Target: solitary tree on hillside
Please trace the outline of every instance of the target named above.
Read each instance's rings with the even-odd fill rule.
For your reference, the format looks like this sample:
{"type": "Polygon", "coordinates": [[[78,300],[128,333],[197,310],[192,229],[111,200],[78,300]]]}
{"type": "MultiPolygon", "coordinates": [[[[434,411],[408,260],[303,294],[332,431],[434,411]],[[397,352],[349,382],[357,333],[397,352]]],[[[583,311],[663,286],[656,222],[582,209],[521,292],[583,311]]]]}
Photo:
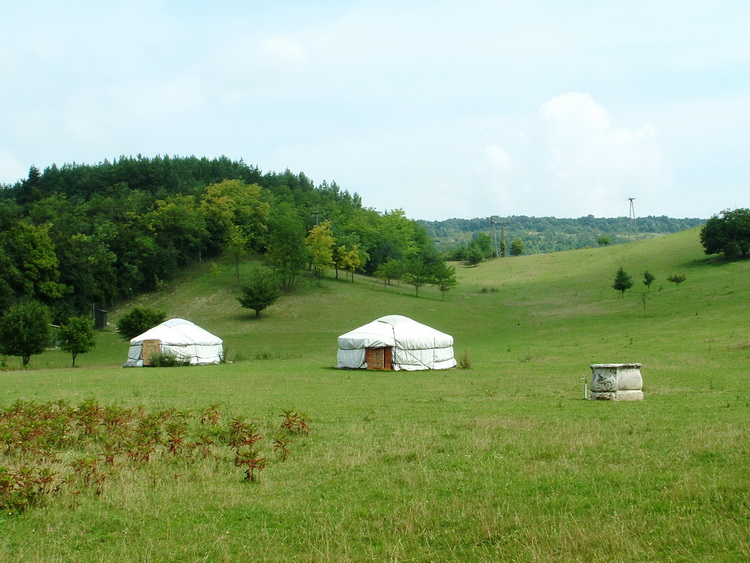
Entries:
{"type": "Polygon", "coordinates": [[[440,291],[444,301],[446,293],[457,286],[458,284],[455,267],[449,266],[445,263],[441,263],[434,269],[434,284],[440,291]]]}
{"type": "Polygon", "coordinates": [[[614,289],[621,292],[621,297],[623,297],[625,291],[629,289],[633,286],[633,282],[631,277],[626,273],[622,267],[620,267],[617,272],[614,282],[612,286],[614,289]]]}
{"type": "Polygon", "coordinates": [[[510,254],[513,256],[519,256],[523,253],[524,249],[524,244],[520,238],[516,238],[511,242],[510,249],[510,254]]]}
{"type": "Polygon", "coordinates": [[[0,353],[9,356],[21,356],[23,368],[28,366],[31,356],[42,353],[50,341],[50,316],[47,308],[42,304],[36,301],[31,302],[16,305],[10,308],[0,322],[0,353]]]}
{"type": "Polygon", "coordinates": [[[686,276],[685,275],[673,274],[667,278],[668,281],[676,284],[676,285],[679,289],[679,285],[686,280],[686,276]]]}
{"type": "Polygon", "coordinates": [[[650,286],[653,282],[655,280],[655,276],[653,276],[650,272],[646,271],[645,271],[643,275],[643,283],[647,288],[648,291],[650,291],[650,286]]]}
{"type": "Polygon", "coordinates": [[[750,209],[739,208],[733,211],[724,211],[718,216],[714,216],[705,223],[700,232],[700,239],[706,254],[714,254],[723,253],[726,258],[732,260],[747,256],[750,251],[750,209]]]}
{"type": "Polygon", "coordinates": [[[72,357],[72,367],[76,367],[76,361],[77,355],[85,353],[91,350],[95,344],[95,339],[92,321],[86,317],[71,317],[67,323],[60,328],[59,337],[59,346],[62,351],[71,353],[72,357]]]}
{"type": "Polygon", "coordinates": [[[260,317],[262,311],[277,301],[280,295],[280,285],[278,279],[270,272],[264,269],[256,269],[251,275],[248,281],[242,288],[242,293],[237,299],[243,307],[254,310],[256,314],[256,317],[260,317]]]}

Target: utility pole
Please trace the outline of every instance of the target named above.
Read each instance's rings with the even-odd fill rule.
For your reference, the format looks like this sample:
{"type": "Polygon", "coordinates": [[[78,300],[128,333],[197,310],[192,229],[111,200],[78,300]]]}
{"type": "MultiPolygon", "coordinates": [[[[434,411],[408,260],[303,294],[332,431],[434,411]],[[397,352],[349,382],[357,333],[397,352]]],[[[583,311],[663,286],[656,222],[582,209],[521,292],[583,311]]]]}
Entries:
{"type": "Polygon", "coordinates": [[[634,197],[628,198],[629,202],[629,243],[631,239],[631,235],[634,230],[635,233],[635,239],[637,242],[638,238],[637,227],[635,223],[634,197]]]}
{"type": "Polygon", "coordinates": [[[501,227],[501,257],[505,257],[506,255],[506,248],[505,236],[504,231],[505,221],[501,221],[500,223],[501,227]]]}
{"type": "Polygon", "coordinates": [[[494,257],[499,257],[497,242],[496,228],[495,226],[497,222],[494,216],[490,216],[491,230],[492,238],[494,253],[494,257]]]}

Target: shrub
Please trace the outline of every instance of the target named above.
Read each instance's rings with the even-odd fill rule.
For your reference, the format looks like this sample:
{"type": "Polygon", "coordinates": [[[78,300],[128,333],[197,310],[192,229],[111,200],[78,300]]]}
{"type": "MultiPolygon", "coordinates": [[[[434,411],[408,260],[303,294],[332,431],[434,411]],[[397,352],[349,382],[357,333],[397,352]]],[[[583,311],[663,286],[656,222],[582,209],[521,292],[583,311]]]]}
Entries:
{"type": "Polygon", "coordinates": [[[469,355],[467,350],[464,350],[461,356],[459,357],[458,364],[461,369],[471,369],[472,365],[472,362],[469,355]]]}
{"type": "Polygon", "coordinates": [[[155,367],[170,367],[191,366],[189,358],[181,357],[171,352],[162,352],[151,356],[150,362],[150,366],[155,367]]]}
{"type": "Polygon", "coordinates": [[[141,334],[151,328],[160,324],[166,320],[166,315],[163,311],[144,307],[136,306],[119,320],[117,324],[117,333],[125,340],[129,340],[141,334]]]}
{"type": "Polygon", "coordinates": [[[93,397],[74,406],[62,400],[45,403],[19,400],[7,407],[0,408],[0,513],[7,515],[20,514],[35,506],[43,506],[47,500],[64,490],[76,495],[87,489],[102,495],[110,479],[126,466],[138,473],[150,466],[155,474],[165,471],[173,472],[174,463],[192,463],[201,459],[213,459],[218,462],[234,460],[234,465],[243,469],[245,480],[256,481],[260,472],[268,465],[271,448],[278,452],[281,461],[288,459],[291,441],[310,431],[309,421],[305,415],[292,410],[285,410],[281,415],[283,420],[272,445],[263,448],[259,423],[239,416],[224,424],[217,403],[196,411],[172,409],[150,411],[143,407],[127,408],[111,405],[101,405],[93,397]]]}

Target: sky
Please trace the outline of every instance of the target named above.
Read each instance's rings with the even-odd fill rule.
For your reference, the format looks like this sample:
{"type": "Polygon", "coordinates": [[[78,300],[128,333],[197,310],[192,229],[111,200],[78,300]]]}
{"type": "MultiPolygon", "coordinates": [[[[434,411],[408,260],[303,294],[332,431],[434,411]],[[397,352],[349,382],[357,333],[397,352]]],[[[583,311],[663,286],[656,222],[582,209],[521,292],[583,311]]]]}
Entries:
{"type": "Polygon", "coordinates": [[[608,217],[629,216],[631,197],[635,215],[707,218],[726,209],[750,206],[750,2],[717,0],[567,0],[338,0],[214,1],[172,0],[86,1],[0,0],[0,183],[11,184],[27,176],[30,167],[111,161],[121,156],[226,156],[258,167],[263,172],[304,172],[317,186],[326,180],[362,197],[363,206],[382,211],[403,209],[409,218],[431,220],[496,216],[608,217]]]}

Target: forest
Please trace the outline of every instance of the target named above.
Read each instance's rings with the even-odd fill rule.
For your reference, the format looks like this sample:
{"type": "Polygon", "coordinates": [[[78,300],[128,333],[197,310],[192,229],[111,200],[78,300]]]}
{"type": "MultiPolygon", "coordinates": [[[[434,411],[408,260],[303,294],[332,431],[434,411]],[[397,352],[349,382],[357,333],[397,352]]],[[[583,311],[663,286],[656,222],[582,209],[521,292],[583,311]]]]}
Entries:
{"type": "Polygon", "coordinates": [[[510,248],[511,241],[522,240],[524,254],[539,254],[598,246],[602,244],[620,244],[685,230],[705,223],[707,219],[693,218],[673,218],[662,216],[599,218],[589,215],[580,218],[531,217],[527,216],[488,217],[469,219],[450,219],[442,221],[417,221],[426,229],[428,234],[435,242],[438,248],[452,257],[462,257],[462,250],[469,248],[472,241],[484,235],[496,239],[498,250],[504,238],[510,248]]]}
{"type": "Polygon", "coordinates": [[[19,301],[36,300],[48,307],[55,322],[90,312],[93,307],[107,308],[142,291],[158,289],[189,265],[227,253],[235,259],[260,254],[288,288],[293,287],[297,271],[304,268],[350,272],[384,273],[385,278],[406,275],[404,271],[383,266],[413,267],[417,277],[445,266],[424,228],[397,209],[382,213],[363,207],[360,197],[340,188],[336,183],[316,185],[302,173],[262,173],[255,167],[225,158],[170,157],[162,156],[151,158],[136,156],[91,165],[75,164],[30,169],[28,177],[0,190],[0,313],[19,301]]]}
{"type": "Polygon", "coordinates": [[[42,171],[32,165],[26,178],[0,188],[0,315],[16,303],[34,300],[46,305],[56,323],[98,308],[108,308],[139,293],[160,288],[187,266],[225,254],[238,262],[249,255],[261,256],[287,290],[293,288],[298,273],[305,268],[320,275],[329,270],[353,276],[356,271],[374,275],[386,283],[399,279],[414,286],[418,296],[420,285],[435,285],[444,294],[455,285],[455,271],[445,260],[469,260],[474,264],[493,256],[504,256],[506,238],[512,255],[548,252],[619,242],[687,229],[704,221],[697,219],[676,220],[663,217],[600,219],[590,216],[577,219],[507,217],[490,224],[489,219],[452,219],[436,223],[407,218],[401,209],[381,212],[364,206],[360,196],[339,187],[335,182],[316,184],[303,173],[262,171],[240,160],[138,155],[94,164],[50,165],[42,171]]]}

